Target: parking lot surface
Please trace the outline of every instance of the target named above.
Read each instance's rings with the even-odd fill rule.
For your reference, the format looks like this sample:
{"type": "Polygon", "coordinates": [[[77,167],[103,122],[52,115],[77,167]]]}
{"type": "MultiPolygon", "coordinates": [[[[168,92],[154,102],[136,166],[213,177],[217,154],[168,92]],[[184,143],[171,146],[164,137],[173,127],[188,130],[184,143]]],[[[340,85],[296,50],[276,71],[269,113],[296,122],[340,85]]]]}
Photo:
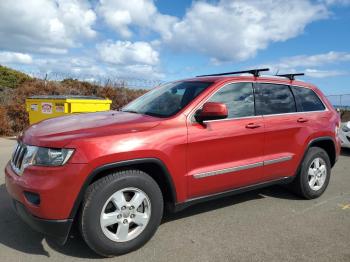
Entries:
{"type": "MultiPolygon", "coordinates": [[[[350,150],[344,151],[333,169],[329,187],[321,198],[313,200],[303,200],[290,193],[286,189],[276,186],[239,195],[225,198],[196,205],[176,214],[167,214],[162,224],[153,239],[142,248],[130,254],[105,260],[112,261],[261,261],[316,261],[321,262],[350,261],[350,150]]],[[[0,261],[63,261],[102,260],[90,250],[76,232],[65,246],[60,246],[51,241],[46,239],[40,234],[34,231],[21,221],[13,211],[4,183],[3,169],[10,156],[16,140],[0,138],[0,168],[2,172],[0,179],[0,261]]]]}

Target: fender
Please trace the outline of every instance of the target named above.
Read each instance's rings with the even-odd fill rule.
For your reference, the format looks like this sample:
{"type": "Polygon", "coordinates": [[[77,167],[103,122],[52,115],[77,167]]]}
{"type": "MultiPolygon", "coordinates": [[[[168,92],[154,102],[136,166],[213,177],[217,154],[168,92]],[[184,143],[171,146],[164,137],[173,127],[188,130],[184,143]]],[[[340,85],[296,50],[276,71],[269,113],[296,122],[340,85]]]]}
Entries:
{"type": "MultiPolygon", "coordinates": [[[[301,165],[309,149],[313,143],[323,141],[331,141],[333,144],[335,152],[336,152],[336,148],[335,143],[333,138],[329,136],[321,136],[323,137],[318,137],[310,140],[307,145],[304,151],[304,153],[298,165],[297,171],[293,177],[294,178],[298,175],[300,171],[301,165]]],[[[336,155],[335,162],[336,162],[338,157],[336,155]]]]}
{"type": "MultiPolygon", "coordinates": [[[[309,142],[307,147],[305,151],[302,159],[304,159],[305,156],[308,150],[311,146],[314,143],[322,141],[331,141],[333,145],[335,154],[334,164],[333,162],[332,165],[333,167],[334,165],[338,159],[336,144],[336,143],[333,138],[334,137],[328,136],[321,136],[323,137],[318,137],[313,139],[309,142]]],[[[331,158],[330,160],[332,160],[331,158]]]]}
{"type": "Polygon", "coordinates": [[[81,202],[83,201],[84,195],[88,187],[96,176],[102,172],[110,169],[122,167],[126,167],[141,164],[150,164],[150,163],[158,165],[162,170],[165,175],[166,182],[169,187],[172,199],[175,204],[177,199],[176,189],[172,178],[167,168],[164,163],[160,160],[156,158],[141,158],[137,159],[128,160],[117,162],[109,163],[98,167],[91,172],[87,177],[84,182],[76,199],[70,214],[70,218],[74,218],[78,212],[81,202]]]}

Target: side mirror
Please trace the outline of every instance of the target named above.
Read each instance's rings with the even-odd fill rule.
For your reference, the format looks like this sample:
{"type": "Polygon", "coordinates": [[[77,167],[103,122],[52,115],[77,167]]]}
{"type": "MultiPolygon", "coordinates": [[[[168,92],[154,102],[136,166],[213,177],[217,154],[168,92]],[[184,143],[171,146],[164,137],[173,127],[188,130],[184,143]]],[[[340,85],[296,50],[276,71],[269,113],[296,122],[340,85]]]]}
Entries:
{"type": "Polygon", "coordinates": [[[227,118],[228,115],[228,111],[226,105],[222,103],[214,102],[207,102],[203,105],[202,109],[197,111],[195,115],[195,119],[200,123],[204,122],[202,121],[213,120],[222,119],[227,118]]]}

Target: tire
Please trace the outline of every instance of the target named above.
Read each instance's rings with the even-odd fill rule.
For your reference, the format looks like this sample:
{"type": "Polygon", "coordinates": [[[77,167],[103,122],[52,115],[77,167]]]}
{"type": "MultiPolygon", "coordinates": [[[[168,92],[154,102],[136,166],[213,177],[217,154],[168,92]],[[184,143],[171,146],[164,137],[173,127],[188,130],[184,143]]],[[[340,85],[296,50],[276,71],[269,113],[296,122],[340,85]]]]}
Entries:
{"type": "Polygon", "coordinates": [[[111,257],[127,253],[135,250],[139,248],[152,238],[158,227],[161,221],[163,213],[163,197],[160,189],[157,183],[147,174],[139,170],[125,170],[113,173],[98,180],[89,186],[85,195],[80,216],[80,228],[83,238],[89,247],[98,254],[105,257],[111,257]],[[139,199],[143,199],[141,203],[139,199]]]}
{"type": "Polygon", "coordinates": [[[306,199],[314,199],[319,197],[323,194],[327,187],[329,183],[331,172],[331,165],[329,157],[326,151],[321,148],[317,147],[312,147],[308,149],[308,150],[299,168],[299,172],[294,180],[291,185],[292,190],[297,194],[302,197],[306,199]],[[321,166],[317,172],[317,158],[321,166]],[[311,168],[313,171],[308,172],[311,168]],[[313,173],[316,176],[312,176],[313,173]],[[311,180],[315,178],[317,180],[311,180]],[[311,185],[314,184],[314,186],[311,185]]]}

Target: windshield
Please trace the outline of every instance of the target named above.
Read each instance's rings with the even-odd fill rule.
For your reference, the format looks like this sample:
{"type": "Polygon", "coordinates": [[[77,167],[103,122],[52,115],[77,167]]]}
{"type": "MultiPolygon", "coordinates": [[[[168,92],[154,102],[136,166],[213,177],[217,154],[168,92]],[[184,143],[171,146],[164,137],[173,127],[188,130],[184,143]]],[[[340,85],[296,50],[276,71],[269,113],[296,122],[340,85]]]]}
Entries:
{"type": "Polygon", "coordinates": [[[183,82],[179,82],[169,83],[154,89],[132,102],[123,108],[122,111],[127,112],[137,113],[149,115],[159,117],[169,117],[174,115],[181,110],[208,87],[213,83],[211,82],[185,81],[183,82]]]}

